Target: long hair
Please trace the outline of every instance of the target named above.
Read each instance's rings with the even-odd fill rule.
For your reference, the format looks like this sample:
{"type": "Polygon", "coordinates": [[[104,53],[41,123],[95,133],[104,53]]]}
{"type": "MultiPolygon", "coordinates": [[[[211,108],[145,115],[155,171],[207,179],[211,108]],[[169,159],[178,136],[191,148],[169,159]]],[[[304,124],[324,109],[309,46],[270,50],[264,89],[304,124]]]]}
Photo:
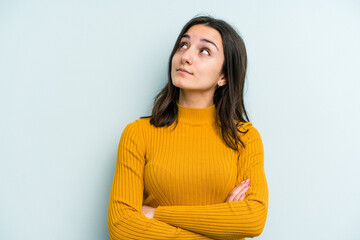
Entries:
{"type": "Polygon", "coordinates": [[[158,94],[154,99],[154,105],[151,116],[146,116],[151,118],[149,123],[157,127],[171,126],[176,119],[176,128],[178,112],[177,102],[179,98],[180,89],[173,85],[171,77],[172,59],[178,49],[182,36],[187,32],[190,27],[200,24],[208,26],[213,28],[219,32],[222,38],[224,53],[224,62],[222,68],[222,72],[226,80],[226,84],[216,89],[213,98],[216,110],[216,117],[215,122],[222,135],[223,139],[228,146],[234,150],[239,150],[238,146],[239,142],[244,146],[244,144],[241,140],[238,132],[244,133],[238,128],[242,125],[241,122],[250,122],[244,106],[244,88],[247,65],[247,55],[245,45],[243,40],[235,30],[225,21],[208,16],[199,16],[191,19],[182,29],[177,39],[169,58],[168,71],[168,83],[158,94]]]}

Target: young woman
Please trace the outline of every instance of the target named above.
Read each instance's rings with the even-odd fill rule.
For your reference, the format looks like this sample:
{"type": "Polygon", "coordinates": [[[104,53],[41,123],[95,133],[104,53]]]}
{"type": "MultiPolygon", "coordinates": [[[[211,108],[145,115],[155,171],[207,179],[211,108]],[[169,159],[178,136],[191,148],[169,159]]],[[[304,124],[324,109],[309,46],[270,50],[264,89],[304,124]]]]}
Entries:
{"type": "Polygon", "coordinates": [[[169,60],[168,82],[155,99],[152,115],[148,117],[143,117],[127,125],[122,134],[119,145],[116,168],[110,195],[108,215],[110,239],[242,239],[260,235],[265,225],[268,207],[268,188],[264,168],[264,151],[260,134],[249,120],[244,105],[243,93],[247,64],[247,57],[244,42],[234,29],[224,21],[205,16],[192,18],[183,28],[177,39],[169,60]]]}

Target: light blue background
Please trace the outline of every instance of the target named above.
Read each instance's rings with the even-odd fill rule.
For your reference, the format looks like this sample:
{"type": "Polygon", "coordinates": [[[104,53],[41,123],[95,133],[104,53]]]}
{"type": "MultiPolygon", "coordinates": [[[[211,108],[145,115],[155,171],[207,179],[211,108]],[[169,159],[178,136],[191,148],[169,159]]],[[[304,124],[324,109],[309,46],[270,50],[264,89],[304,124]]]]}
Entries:
{"type": "Polygon", "coordinates": [[[246,89],[246,102],[251,121],[262,135],[265,151],[265,168],[270,192],[267,224],[260,239],[270,240],[335,239],[359,239],[360,207],[360,155],[358,150],[360,129],[360,2],[355,0],[291,1],[286,0],[270,1],[101,1],[10,1],[0,1],[0,151],[0,239],[18,239],[91,240],[108,239],[107,214],[109,194],[115,167],[118,142],[125,125],[151,112],[152,100],[166,81],[168,57],[180,29],[191,18],[199,13],[207,13],[223,19],[236,26],[246,43],[249,61],[246,89]]]}

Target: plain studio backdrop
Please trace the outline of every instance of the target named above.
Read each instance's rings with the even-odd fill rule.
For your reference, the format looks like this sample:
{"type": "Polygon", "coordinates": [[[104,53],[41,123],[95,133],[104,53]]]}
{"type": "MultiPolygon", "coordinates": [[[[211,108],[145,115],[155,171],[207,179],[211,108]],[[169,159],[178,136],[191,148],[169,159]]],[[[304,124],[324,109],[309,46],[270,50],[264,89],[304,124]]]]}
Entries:
{"type": "Polygon", "coordinates": [[[337,239],[355,240],[360,238],[358,231],[360,220],[360,155],[358,150],[360,129],[360,2],[348,0],[298,1],[279,0],[271,1],[107,1],[78,0],[74,1],[30,1],[2,0],[0,7],[0,239],[9,240],[21,239],[88,240],[108,239],[107,214],[109,195],[115,168],[117,148],[121,134],[126,124],[150,113],[154,97],[166,82],[168,57],[182,26],[191,18],[200,13],[208,14],[225,20],[236,27],[246,44],[249,59],[245,101],[250,120],[261,134],[265,152],[265,170],[269,188],[269,209],[265,229],[259,238],[264,240],[337,239]]]}

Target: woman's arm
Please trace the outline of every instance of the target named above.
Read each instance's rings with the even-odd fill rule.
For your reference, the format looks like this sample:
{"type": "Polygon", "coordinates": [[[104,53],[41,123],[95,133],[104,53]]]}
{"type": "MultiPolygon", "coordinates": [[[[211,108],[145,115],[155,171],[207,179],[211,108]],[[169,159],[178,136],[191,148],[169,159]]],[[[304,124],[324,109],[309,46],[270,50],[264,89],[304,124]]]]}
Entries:
{"type": "Polygon", "coordinates": [[[175,227],[156,219],[150,219],[142,214],[143,188],[143,175],[145,160],[144,161],[145,152],[144,141],[139,131],[138,124],[136,121],[127,125],[122,134],[119,144],[116,167],[110,195],[108,214],[108,223],[110,240],[125,239],[211,239],[211,238],[183,229],[179,227],[175,227]]]}
{"type": "Polygon", "coordinates": [[[244,135],[246,148],[242,150],[239,156],[238,167],[238,176],[237,183],[245,179],[250,179],[250,187],[246,194],[244,201],[232,201],[218,204],[201,206],[159,206],[155,212],[154,218],[175,226],[194,232],[202,234],[215,239],[254,237],[260,235],[265,225],[268,207],[268,188],[264,168],[264,154],[262,141],[259,132],[253,127],[244,135]]]}

